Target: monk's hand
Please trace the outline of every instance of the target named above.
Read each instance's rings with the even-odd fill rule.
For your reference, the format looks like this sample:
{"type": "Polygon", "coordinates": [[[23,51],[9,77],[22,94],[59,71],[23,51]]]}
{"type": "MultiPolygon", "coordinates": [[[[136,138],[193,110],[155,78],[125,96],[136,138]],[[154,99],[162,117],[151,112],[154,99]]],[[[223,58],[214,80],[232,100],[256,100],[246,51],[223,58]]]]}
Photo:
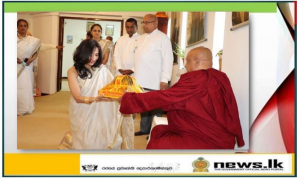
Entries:
{"type": "Polygon", "coordinates": [[[123,95],[117,99],[117,101],[120,105],[121,103],[123,96],[123,95]]]}
{"type": "Polygon", "coordinates": [[[168,83],[162,82],[160,82],[160,90],[164,90],[168,89],[168,83]]]}

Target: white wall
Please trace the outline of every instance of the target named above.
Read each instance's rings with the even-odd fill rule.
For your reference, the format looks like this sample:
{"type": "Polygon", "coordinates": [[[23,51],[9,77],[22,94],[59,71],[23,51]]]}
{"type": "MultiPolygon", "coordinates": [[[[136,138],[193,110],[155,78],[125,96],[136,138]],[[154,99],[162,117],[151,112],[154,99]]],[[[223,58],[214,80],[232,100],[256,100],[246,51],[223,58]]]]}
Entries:
{"type": "Polygon", "coordinates": [[[73,66],[74,62],[73,61],[73,54],[76,48],[81,42],[83,40],[86,38],[86,26],[87,22],[94,22],[101,25],[102,27],[102,38],[106,39],[105,31],[106,25],[113,25],[114,27],[113,39],[114,43],[121,35],[121,22],[115,21],[99,21],[85,20],[69,19],[65,19],[64,27],[64,31],[63,44],[65,46],[63,52],[62,73],[62,77],[67,77],[67,72],[69,68],[73,66]],[[67,36],[72,36],[73,38],[73,43],[71,44],[67,43],[67,36]]]}
{"type": "MultiPolygon", "coordinates": [[[[47,50],[45,51],[40,51],[38,59],[38,66],[37,85],[40,89],[42,93],[51,94],[55,93],[57,88],[57,79],[58,59],[57,61],[58,54],[58,50],[47,50]]],[[[58,45],[58,38],[59,32],[58,28],[59,22],[59,13],[47,13],[45,14],[36,15],[33,17],[34,25],[34,32],[33,36],[34,36],[42,40],[46,44],[51,44],[58,45]]]]}
{"type": "Polygon", "coordinates": [[[233,31],[229,31],[232,26],[231,15],[231,11],[226,13],[225,27],[224,40],[222,64],[222,71],[226,73],[231,82],[232,87],[237,101],[239,112],[244,138],[246,144],[244,148],[249,148],[249,85],[250,81],[249,80],[249,67],[250,69],[249,60],[249,25],[235,30],[233,31]]]}
{"type": "Polygon", "coordinates": [[[203,46],[208,47],[206,48],[212,49],[213,47],[214,30],[215,14],[215,12],[207,12],[206,15],[207,15],[206,18],[206,37],[207,41],[197,44],[191,47],[186,48],[186,52],[185,50],[186,56],[190,50],[196,47],[203,46]]]}
{"type": "MultiPolygon", "coordinates": [[[[213,48],[214,28],[215,16],[215,12],[207,12],[206,15],[206,37],[207,41],[203,42],[187,48],[185,50],[185,56],[187,55],[190,50],[196,47],[203,46],[207,47],[207,48],[211,49],[213,48]]],[[[180,69],[179,70],[180,66],[179,64],[174,64],[173,67],[171,83],[171,85],[175,84],[179,79],[181,74],[185,73],[186,72],[185,69],[180,69]]],[[[180,30],[180,36],[181,34],[182,30],[181,32],[180,30]]],[[[179,43],[181,43],[180,41],[179,43]]]]}

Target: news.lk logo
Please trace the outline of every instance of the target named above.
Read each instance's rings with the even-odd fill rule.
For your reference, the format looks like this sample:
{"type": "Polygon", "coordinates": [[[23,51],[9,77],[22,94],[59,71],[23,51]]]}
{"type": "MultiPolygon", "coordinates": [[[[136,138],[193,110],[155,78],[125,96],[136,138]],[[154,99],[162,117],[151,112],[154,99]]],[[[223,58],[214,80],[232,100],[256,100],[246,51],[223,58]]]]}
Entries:
{"type": "Polygon", "coordinates": [[[277,171],[282,171],[284,167],[283,166],[283,162],[279,162],[277,159],[268,159],[268,161],[267,163],[263,162],[214,162],[214,169],[218,171],[219,170],[241,170],[247,170],[266,171],[270,170],[274,171],[279,170],[277,171]]]}

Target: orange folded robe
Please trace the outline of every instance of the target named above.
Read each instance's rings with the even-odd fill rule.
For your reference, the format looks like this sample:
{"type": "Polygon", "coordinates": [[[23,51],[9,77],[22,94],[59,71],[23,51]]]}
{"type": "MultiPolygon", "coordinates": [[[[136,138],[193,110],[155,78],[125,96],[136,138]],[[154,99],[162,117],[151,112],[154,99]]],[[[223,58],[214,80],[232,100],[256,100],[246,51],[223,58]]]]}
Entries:
{"type": "Polygon", "coordinates": [[[113,81],[109,84],[104,87],[98,91],[98,94],[100,97],[103,93],[104,97],[109,98],[117,99],[121,97],[125,92],[130,92],[143,93],[144,91],[142,87],[137,84],[136,79],[129,75],[121,75],[116,77],[115,77],[113,81]]]}

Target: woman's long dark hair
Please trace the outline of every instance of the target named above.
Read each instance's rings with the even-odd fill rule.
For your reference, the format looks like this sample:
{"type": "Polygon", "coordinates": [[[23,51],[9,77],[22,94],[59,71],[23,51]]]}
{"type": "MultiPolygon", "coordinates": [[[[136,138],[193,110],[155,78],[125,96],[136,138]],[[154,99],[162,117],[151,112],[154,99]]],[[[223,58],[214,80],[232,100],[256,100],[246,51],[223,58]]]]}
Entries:
{"type": "Polygon", "coordinates": [[[95,48],[98,48],[99,52],[99,54],[98,58],[92,67],[92,69],[101,65],[102,61],[102,51],[100,45],[95,40],[91,39],[86,39],[85,41],[84,39],[76,49],[73,55],[74,64],[75,68],[77,71],[80,78],[84,79],[88,78],[92,78],[92,74],[90,70],[85,67],[86,64],[90,62],[90,59],[95,48]]]}

